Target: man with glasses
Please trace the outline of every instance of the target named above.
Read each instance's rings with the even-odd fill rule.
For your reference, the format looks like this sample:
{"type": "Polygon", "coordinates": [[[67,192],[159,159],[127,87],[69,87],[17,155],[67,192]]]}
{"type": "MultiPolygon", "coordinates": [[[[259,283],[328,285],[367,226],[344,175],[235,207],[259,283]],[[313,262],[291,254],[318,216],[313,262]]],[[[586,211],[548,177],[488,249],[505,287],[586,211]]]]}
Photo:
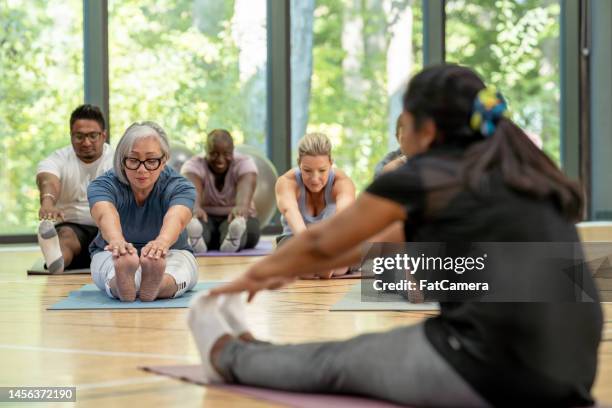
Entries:
{"type": "Polygon", "coordinates": [[[87,189],[90,182],[97,177],[112,168],[113,153],[111,147],[106,143],[107,137],[105,122],[102,112],[97,106],[85,104],[76,108],[71,114],[70,123],[71,146],[67,146],[56,151],[39,163],[36,180],[40,194],[40,204],[39,217],[41,221],[38,231],[38,241],[44,256],[46,266],[50,273],[61,273],[66,269],[88,268],[90,263],[88,247],[98,231],[90,214],[87,196],[87,189]]]}

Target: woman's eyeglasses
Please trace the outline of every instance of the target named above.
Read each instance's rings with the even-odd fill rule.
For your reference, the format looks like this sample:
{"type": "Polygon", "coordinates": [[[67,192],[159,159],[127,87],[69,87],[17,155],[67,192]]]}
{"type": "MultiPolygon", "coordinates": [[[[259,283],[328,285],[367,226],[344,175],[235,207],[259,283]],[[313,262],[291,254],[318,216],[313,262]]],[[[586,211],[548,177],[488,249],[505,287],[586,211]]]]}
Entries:
{"type": "Polygon", "coordinates": [[[164,156],[158,158],[152,158],[144,160],[140,160],[136,158],[125,157],[123,160],[123,165],[128,169],[133,170],[137,170],[142,165],[144,165],[145,169],[151,171],[157,170],[160,166],[164,157],[164,156]]]}

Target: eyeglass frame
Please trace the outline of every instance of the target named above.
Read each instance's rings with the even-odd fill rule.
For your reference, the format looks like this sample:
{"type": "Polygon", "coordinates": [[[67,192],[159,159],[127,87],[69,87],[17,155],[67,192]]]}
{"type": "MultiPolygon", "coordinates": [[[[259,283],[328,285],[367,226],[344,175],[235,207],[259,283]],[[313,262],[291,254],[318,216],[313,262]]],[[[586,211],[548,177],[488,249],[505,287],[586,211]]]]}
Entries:
{"type": "Polygon", "coordinates": [[[164,159],[165,159],[165,155],[160,156],[162,157],[156,158],[149,158],[144,160],[140,160],[136,158],[130,157],[124,157],[122,161],[123,166],[127,169],[134,171],[138,170],[141,166],[145,166],[143,167],[148,171],[154,171],[158,169],[161,165],[164,159]],[[139,163],[137,167],[133,168],[128,167],[126,163],[129,159],[130,160],[138,161],[139,163]],[[146,162],[148,161],[157,161],[157,166],[153,168],[148,168],[146,162]]]}
{"type": "Polygon", "coordinates": [[[87,139],[91,142],[96,142],[98,141],[100,137],[104,132],[98,131],[93,131],[95,132],[83,133],[79,132],[71,133],[71,138],[75,140],[80,143],[81,143],[87,139]]]}

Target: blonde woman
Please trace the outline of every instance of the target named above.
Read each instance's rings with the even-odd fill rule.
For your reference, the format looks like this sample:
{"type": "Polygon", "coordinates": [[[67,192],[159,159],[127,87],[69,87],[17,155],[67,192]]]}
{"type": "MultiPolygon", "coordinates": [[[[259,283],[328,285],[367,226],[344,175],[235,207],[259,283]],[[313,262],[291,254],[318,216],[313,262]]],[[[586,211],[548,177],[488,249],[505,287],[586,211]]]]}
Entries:
{"type": "MultiPolygon", "coordinates": [[[[275,188],[277,205],[281,215],[281,222],[283,226],[283,234],[277,237],[277,245],[282,244],[288,239],[306,230],[308,226],[328,218],[347,207],[355,201],[355,186],[349,177],[341,169],[333,168],[332,151],[332,145],[327,136],[321,133],[310,133],[301,139],[298,145],[298,167],[291,169],[278,179],[275,188]]],[[[317,275],[326,279],[335,274],[344,274],[348,268],[341,268],[317,275]]]]}

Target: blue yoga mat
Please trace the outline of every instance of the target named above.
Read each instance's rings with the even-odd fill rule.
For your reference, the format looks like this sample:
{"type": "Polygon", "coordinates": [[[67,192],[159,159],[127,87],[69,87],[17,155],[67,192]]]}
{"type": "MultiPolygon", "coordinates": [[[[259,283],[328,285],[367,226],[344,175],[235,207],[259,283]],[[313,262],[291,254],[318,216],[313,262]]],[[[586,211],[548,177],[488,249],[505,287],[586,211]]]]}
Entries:
{"type": "Polygon", "coordinates": [[[142,302],[138,299],[133,302],[122,302],[117,299],[110,298],[93,284],[89,284],[85,285],[78,290],[70,293],[68,297],[52,305],[48,310],[69,310],[92,309],[146,309],[169,308],[187,308],[192,297],[196,292],[213,288],[226,282],[201,282],[195,285],[193,290],[186,292],[182,297],[170,299],[162,299],[151,302],[142,302]]]}

